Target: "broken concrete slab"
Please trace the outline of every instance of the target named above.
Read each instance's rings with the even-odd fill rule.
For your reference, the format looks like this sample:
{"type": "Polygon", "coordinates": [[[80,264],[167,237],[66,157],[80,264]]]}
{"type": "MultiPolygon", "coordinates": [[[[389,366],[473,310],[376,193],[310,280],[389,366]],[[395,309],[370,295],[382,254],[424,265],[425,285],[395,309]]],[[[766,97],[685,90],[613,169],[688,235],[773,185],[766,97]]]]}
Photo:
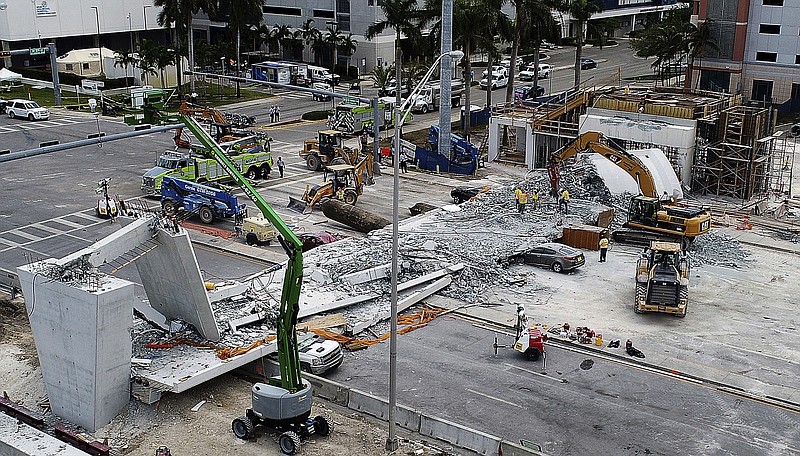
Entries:
{"type": "Polygon", "coordinates": [[[387,263],[368,269],[344,275],[339,278],[353,285],[364,283],[371,281],[389,277],[391,272],[391,264],[387,263]]]}

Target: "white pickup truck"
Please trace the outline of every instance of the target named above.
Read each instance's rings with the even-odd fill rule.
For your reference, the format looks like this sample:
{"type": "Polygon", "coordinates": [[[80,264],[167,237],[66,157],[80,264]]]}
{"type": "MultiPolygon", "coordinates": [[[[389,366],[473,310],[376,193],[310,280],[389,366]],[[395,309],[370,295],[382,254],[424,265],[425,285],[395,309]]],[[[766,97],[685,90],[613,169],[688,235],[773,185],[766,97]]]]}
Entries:
{"type": "Polygon", "coordinates": [[[341,345],[338,342],[325,339],[311,332],[305,333],[297,332],[298,347],[301,364],[301,370],[315,375],[319,375],[336,368],[343,362],[343,353],[341,345]]]}

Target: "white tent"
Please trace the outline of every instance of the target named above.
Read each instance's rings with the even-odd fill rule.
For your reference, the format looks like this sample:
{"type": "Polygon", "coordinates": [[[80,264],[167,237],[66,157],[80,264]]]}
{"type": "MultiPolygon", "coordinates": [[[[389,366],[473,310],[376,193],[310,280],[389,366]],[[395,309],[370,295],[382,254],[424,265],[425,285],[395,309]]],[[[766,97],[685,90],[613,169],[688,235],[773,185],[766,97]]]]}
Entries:
{"type": "Polygon", "coordinates": [[[3,67],[0,71],[0,82],[21,82],[22,78],[22,75],[14,72],[3,67]]]}
{"type": "MultiPolygon", "coordinates": [[[[94,48],[72,50],[56,59],[59,72],[66,72],[86,76],[90,76],[99,75],[101,71],[100,58],[100,49],[94,48]]],[[[106,74],[115,73],[114,65],[116,52],[106,47],[102,48],[103,65],[103,69],[106,74]]]]}

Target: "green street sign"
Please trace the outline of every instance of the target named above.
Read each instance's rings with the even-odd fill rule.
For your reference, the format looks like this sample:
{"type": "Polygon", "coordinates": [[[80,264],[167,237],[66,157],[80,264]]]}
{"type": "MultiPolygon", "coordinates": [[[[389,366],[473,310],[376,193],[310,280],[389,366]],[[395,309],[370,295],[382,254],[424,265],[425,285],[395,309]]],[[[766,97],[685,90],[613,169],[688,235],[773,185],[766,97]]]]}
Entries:
{"type": "Polygon", "coordinates": [[[30,48],[29,50],[29,54],[33,56],[34,55],[42,55],[46,54],[48,48],[42,47],[39,48],[30,48]]]}

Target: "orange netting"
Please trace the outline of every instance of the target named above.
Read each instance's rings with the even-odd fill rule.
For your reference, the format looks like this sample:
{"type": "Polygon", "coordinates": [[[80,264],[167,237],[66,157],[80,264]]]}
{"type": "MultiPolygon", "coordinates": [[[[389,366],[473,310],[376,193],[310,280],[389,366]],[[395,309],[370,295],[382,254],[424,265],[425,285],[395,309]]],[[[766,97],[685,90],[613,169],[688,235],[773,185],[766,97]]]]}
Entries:
{"type": "MultiPolygon", "coordinates": [[[[352,350],[358,350],[368,348],[388,339],[391,334],[386,333],[374,339],[365,339],[350,337],[325,329],[312,329],[311,331],[318,335],[327,339],[336,341],[340,343],[346,348],[352,350]]],[[[443,313],[446,309],[436,308],[424,308],[413,314],[398,316],[397,321],[398,325],[406,325],[398,330],[398,334],[405,334],[419,328],[423,327],[443,313]]]]}
{"type": "Polygon", "coordinates": [[[270,343],[276,339],[276,336],[272,335],[267,337],[263,339],[259,339],[249,346],[245,347],[233,347],[219,348],[215,350],[216,355],[223,360],[246,353],[255,348],[267,343],[270,343]]]}

